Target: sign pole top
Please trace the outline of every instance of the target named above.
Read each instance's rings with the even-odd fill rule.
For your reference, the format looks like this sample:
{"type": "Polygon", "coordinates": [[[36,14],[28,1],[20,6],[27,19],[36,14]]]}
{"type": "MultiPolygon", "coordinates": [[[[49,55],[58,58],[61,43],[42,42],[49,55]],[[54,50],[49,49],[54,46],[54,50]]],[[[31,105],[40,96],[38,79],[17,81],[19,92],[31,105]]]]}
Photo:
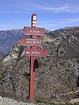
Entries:
{"type": "Polygon", "coordinates": [[[31,27],[36,27],[37,21],[37,16],[34,12],[31,17],[31,27]]]}
{"type": "Polygon", "coordinates": [[[37,14],[35,13],[33,13],[32,16],[37,16],[37,14]]]}

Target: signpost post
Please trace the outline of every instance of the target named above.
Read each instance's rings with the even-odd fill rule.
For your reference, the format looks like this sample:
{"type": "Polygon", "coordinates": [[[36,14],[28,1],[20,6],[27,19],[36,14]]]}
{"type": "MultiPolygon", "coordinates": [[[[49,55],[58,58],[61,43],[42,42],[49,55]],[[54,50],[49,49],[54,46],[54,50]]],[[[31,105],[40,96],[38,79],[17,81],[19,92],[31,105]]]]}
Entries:
{"type": "Polygon", "coordinates": [[[33,56],[31,57],[30,58],[30,94],[29,95],[30,101],[34,101],[34,86],[35,74],[35,70],[34,65],[35,57],[33,56]]]}
{"type": "Polygon", "coordinates": [[[34,14],[32,14],[31,21],[31,27],[24,27],[23,31],[25,36],[31,36],[31,38],[27,38],[25,37],[19,40],[18,43],[20,45],[25,47],[28,46],[30,47],[28,48],[23,49],[25,50],[25,55],[29,57],[30,57],[30,86],[29,91],[30,89],[29,96],[30,101],[32,101],[33,103],[35,95],[34,94],[34,87],[35,73],[35,64],[34,64],[37,56],[38,57],[44,57],[48,55],[48,52],[44,49],[43,49],[41,45],[42,41],[40,40],[42,35],[43,36],[44,36],[45,30],[44,28],[37,28],[36,26],[37,20],[37,16],[34,12],[34,14]]]}
{"type": "MultiPolygon", "coordinates": [[[[35,57],[34,56],[30,56],[30,93],[29,96],[30,96],[30,99],[31,101],[34,101],[34,80],[35,80],[35,68],[34,68],[34,61],[35,61],[35,57]]],[[[32,17],[31,17],[31,27],[32,27],[32,29],[35,29],[36,28],[36,22],[37,22],[37,15],[35,14],[32,15],[32,17]]],[[[31,35],[34,35],[34,33],[32,33],[31,35]]],[[[31,32],[35,32],[35,31],[31,31],[31,32]]],[[[33,46],[31,47],[31,50],[33,46]]],[[[28,34],[30,34],[30,32],[28,34]]],[[[26,32],[28,32],[26,31],[26,32]]],[[[26,30],[26,29],[25,29],[26,30]]],[[[27,55],[26,56],[27,56],[27,55]]]]}

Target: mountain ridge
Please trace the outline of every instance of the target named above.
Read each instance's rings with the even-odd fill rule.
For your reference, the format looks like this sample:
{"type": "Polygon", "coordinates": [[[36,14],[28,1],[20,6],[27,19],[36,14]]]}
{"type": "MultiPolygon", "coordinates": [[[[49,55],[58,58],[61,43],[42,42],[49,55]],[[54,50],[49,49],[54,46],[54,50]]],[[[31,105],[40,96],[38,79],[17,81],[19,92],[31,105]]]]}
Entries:
{"type": "Polygon", "coordinates": [[[0,54],[6,55],[15,44],[17,40],[19,40],[23,35],[22,29],[13,29],[15,30],[10,30],[0,31],[0,54]]]}

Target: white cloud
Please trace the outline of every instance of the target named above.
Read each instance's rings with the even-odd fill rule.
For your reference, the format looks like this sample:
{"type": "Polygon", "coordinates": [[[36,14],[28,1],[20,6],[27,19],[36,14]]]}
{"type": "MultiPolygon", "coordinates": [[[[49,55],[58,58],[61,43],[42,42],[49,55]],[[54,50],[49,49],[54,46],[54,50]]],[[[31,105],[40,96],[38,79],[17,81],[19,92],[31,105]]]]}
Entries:
{"type": "Polygon", "coordinates": [[[46,26],[46,28],[51,30],[52,29],[58,29],[71,26],[79,26],[75,23],[79,23],[79,18],[66,18],[62,19],[57,19],[59,20],[55,19],[57,20],[52,20],[51,24],[50,22],[47,22],[44,26],[45,28],[46,26]]]}
{"type": "Polygon", "coordinates": [[[75,22],[79,22],[79,18],[70,18],[66,20],[66,21],[74,23],[75,22]]]}
{"type": "Polygon", "coordinates": [[[0,5],[1,9],[0,7],[0,13],[16,13],[17,14],[22,13],[26,13],[26,11],[36,10],[39,9],[44,10],[55,13],[64,13],[66,12],[69,13],[67,12],[72,13],[79,13],[79,8],[78,4],[76,4],[64,3],[62,6],[60,3],[60,6],[55,6],[54,3],[51,7],[50,5],[48,6],[47,6],[44,4],[37,3],[29,0],[21,0],[23,1],[16,0],[12,1],[14,2],[7,3],[7,2],[1,5],[0,3],[0,5]],[[9,9],[10,7],[10,11],[9,9]]]}
{"type": "Polygon", "coordinates": [[[59,12],[57,13],[66,12],[75,13],[79,12],[79,7],[77,6],[72,5],[68,4],[63,5],[58,7],[50,7],[39,4],[34,3],[33,6],[37,8],[37,9],[48,10],[46,11],[57,12],[55,13],[59,12]]]}

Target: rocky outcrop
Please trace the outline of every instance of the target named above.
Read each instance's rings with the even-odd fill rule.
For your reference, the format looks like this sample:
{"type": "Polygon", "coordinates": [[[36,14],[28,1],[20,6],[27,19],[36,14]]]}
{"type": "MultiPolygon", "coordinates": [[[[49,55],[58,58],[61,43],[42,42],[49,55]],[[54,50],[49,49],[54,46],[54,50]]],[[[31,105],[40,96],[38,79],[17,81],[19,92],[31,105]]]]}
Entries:
{"type": "Polygon", "coordinates": [[[37,87],[38,91],[36,93],[40,96],[48,98],[54,101],[55,100],[63,101],[70,100],[72,98],[77,97],[77,96],[79,92],[74,92],[78,90],[77,82],[77,78],[79,74],[79,61],[78,63],[79,57],[79,38],[78,34],[79,28],[77,29],[66,29],[53,32],[50,33],[50,38],[56,41],[49,43],[48,41],[45,45],[44,43],[44,48],[48,49],[49,53],[49,56],[45,58],[40,59],[39,62],[41,62],[41,67],[36,71],[37,79],[37,87]],[[72,93],[73,94],[68,94],[68,93],[72,93]]]}
{"type": "Polygon", "coordinates": [[[8,62],[14,59],[17,59],[18,55],[19,49],[16,45],[13,49],[11,49],[9,54],[8,55],[4,57],[3,62],[8,62]]]}
{"type": "MultiPolygon", "coordinates": [[[[44,101],[44,99],[53,101],[62,102],[67,102],[74,98],[78,97],[79,92],[79,88],[77,85],[77,78],[79,75],[79,33],[79,28],[70,28],[72,29],[57,30],[48,34],[44,39],[44,43],[41,45],[46,49],[47,49],[49,53],[48,57],[40,58],[36,58],[38,59],[39,67],[35,69],[36,74],[35,85],[35,95],[37,99],[37,97],[42,101],[44,101]]],[[[9,63],[4,63],[4,69],[3,75],[0,80],[0,94],[2,94],[2,96],[6,96],[13,97],[17,99],[19,98],[21,100],[26,100],[26,98],[29,94],[29,58],[26,57],[20,53],[16,60],[11,59],[9,63]]]]}

